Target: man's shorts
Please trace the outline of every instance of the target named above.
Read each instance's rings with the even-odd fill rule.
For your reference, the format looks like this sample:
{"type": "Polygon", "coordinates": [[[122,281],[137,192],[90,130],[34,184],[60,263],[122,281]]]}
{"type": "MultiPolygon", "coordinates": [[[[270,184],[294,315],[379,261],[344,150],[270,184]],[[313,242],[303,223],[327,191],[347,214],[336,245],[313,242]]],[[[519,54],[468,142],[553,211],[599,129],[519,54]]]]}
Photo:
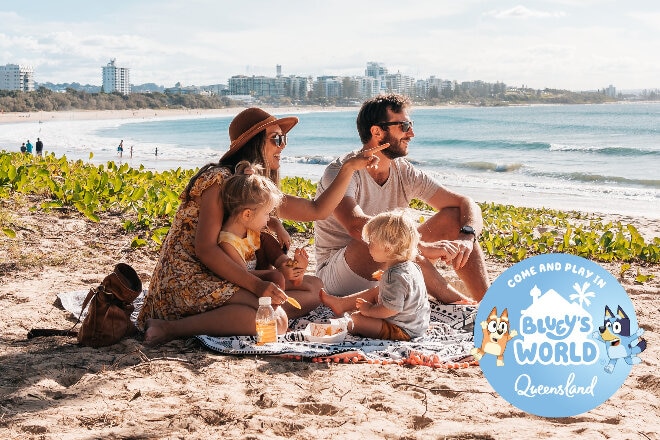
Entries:
{"type": "Polygon", "coordinates": [[[345,254],[346,248],[342,248],[326,261],[317,267],[316,274],[323,282],[325,291],[334,296],[345,296],[377,286],[378,282],[374,280],[368,280],[354,273],[345,260],[345,254]]]}

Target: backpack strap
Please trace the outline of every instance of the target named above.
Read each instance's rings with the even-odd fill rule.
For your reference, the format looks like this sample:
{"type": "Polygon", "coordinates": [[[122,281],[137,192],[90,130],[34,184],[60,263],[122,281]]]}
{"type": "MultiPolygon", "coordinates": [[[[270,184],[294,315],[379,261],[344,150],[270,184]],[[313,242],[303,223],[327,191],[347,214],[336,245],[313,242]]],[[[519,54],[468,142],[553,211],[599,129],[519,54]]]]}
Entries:
{"type": "MultiPolygon", "coordinates": [[[[31,339],[37,337],[62,336],[66,336],[77,337],[79,331],[74,331],[74,328],[80,323],[82,314],[88,305],[92,298],[96,295],[98,288],[92,288],[83,302],[82,308],[80,313],[75,324],[68,330],[54,329],[38,328],[34,328],[29,331],[27,335],[27,339],[31,339]]],[[[102,284],[99,288],[103,288],[102,284]]]]}

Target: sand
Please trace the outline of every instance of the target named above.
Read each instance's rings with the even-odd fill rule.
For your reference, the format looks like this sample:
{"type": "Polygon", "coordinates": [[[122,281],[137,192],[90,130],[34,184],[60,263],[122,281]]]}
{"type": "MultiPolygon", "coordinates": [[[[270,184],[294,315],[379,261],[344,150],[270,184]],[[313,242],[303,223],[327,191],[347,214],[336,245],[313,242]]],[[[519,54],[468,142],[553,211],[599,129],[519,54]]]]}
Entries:
{"type": "MultiPolygon", "coordinates": [[[[40,111],[36,112],[0,112],[0,123],[41,122],[61,120],[74,120],[78,121],[89,120],[132,119],[148,119],[168,117],[193,116],[233,116],[248,107],[237,106],[218,109],[150,109],[128,110],[106,110],[102,111],[88,110],[46,112],[40,111]]],[[[264,110],[271,114],[285,114],[305,112],[331,111],[346,110],[346,107],[332,107],[307,106],[303,107],[263,107],[264,110]]]]}
{"type": "MultiPolygon", "coordinates": [[[[660,439],[660,339],[656,322],[660,308],[660,265],[641,268],[644,273],[655,273],[655,279],[639,286],[628,276],[620,281],[631,297],[650,348],[641,354],[644,363],[635,366],[622,387],[604,404],[584,414],[566,418],[541,418],[518,410],[494,392],[478,366],[454,370],[414,366],[355,364],[322,364],[271,357],[240,357],[219,355],[204,348],[196,339],[174,341],[157,348],[143,347],[140,337],[126,339],[114,346],[97,349],[77,346],[72,338],[60,337],[25,339],[29,328],[69,328],[75,322],[56,302],[56,293],[95,287],[120,260],[134,266],[146,287],[157,259],[154,250],[129,248],[132,236],[122,232],[119,218],[105,215],[100,223],[91,223],[76,213],[63,211],[47,213],[29,210],[35,201],[15,205],[3,200],[0,212],[9,217],[18,237],[10,239],[0,234],[0,428],[1,439],[206,439],[213,438],[246,439],[382,438],[397,439],[459,438],[463,439],[600,438],[660,439]]],[[[637,217],[636,223],[648,237],[660,236],[657,221],[637,217]]],[[[488,270],[493,279],[508,265],[488,259],[488,270]]],[[[618,264],[604,266],[618,277],[618,264]]],[[[305,243],[305,237],[295,236],[297,243],[305,243]]],[[[640,267],[633,264],[632,274],[640,267]]]]}

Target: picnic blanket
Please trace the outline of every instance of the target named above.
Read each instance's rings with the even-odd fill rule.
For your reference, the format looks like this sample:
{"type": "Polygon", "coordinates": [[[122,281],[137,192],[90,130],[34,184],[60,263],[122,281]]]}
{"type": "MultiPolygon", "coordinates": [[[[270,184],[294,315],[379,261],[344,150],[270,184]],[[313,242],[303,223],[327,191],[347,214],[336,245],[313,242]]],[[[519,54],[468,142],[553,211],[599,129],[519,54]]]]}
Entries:
{"type": "MultiPolygon", "coordinates": [[[[217,337],[205,335],[196,336],[200,342],[209,349],[219,353],[233,355],[272,355],[288,357],[295,359],[317,361],[387,363],[421,364],[436,367],[457,368],[475,364],[469,352],[473,347],[473,328],[478,306],[470,305],[444,305],[431,300],[431,325],[424,336],[410,341],[392,341],[358,337],[349,334],[342,343],[330,344],[309,342],[305,340],[303,331],[310,322],[328,323],[330,319],[335,317],[330,309],[322,305],[303,317],[289,321],[289,331],[284,335],[279,336],[278,342],[260,346],[256,345],[256,336],[217,337]]],[[[57,294],[63,307],[77,318],[81,315],[82,303],[89,291],[73,291],[57,294]]],[[[146,290],[134,302],[135,310],[131,318],[135,322],[144,298],[146,290]]],[[[83,320],[86,310],[81,317],[83,320]]]]}

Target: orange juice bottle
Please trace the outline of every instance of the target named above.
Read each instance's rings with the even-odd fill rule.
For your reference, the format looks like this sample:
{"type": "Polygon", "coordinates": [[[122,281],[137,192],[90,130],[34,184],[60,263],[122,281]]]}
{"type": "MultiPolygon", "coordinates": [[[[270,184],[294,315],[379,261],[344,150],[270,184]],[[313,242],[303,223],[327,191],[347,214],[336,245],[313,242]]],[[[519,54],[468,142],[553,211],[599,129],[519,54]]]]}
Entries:
{"type": "Polygon", "coordinates": [[[274,310],[271,305],[271,297],[259,297],[259,307],[256,314],[256,329],[257,345],[262,345],[269,343],[277,342],[277,324],[274,310]]]}

